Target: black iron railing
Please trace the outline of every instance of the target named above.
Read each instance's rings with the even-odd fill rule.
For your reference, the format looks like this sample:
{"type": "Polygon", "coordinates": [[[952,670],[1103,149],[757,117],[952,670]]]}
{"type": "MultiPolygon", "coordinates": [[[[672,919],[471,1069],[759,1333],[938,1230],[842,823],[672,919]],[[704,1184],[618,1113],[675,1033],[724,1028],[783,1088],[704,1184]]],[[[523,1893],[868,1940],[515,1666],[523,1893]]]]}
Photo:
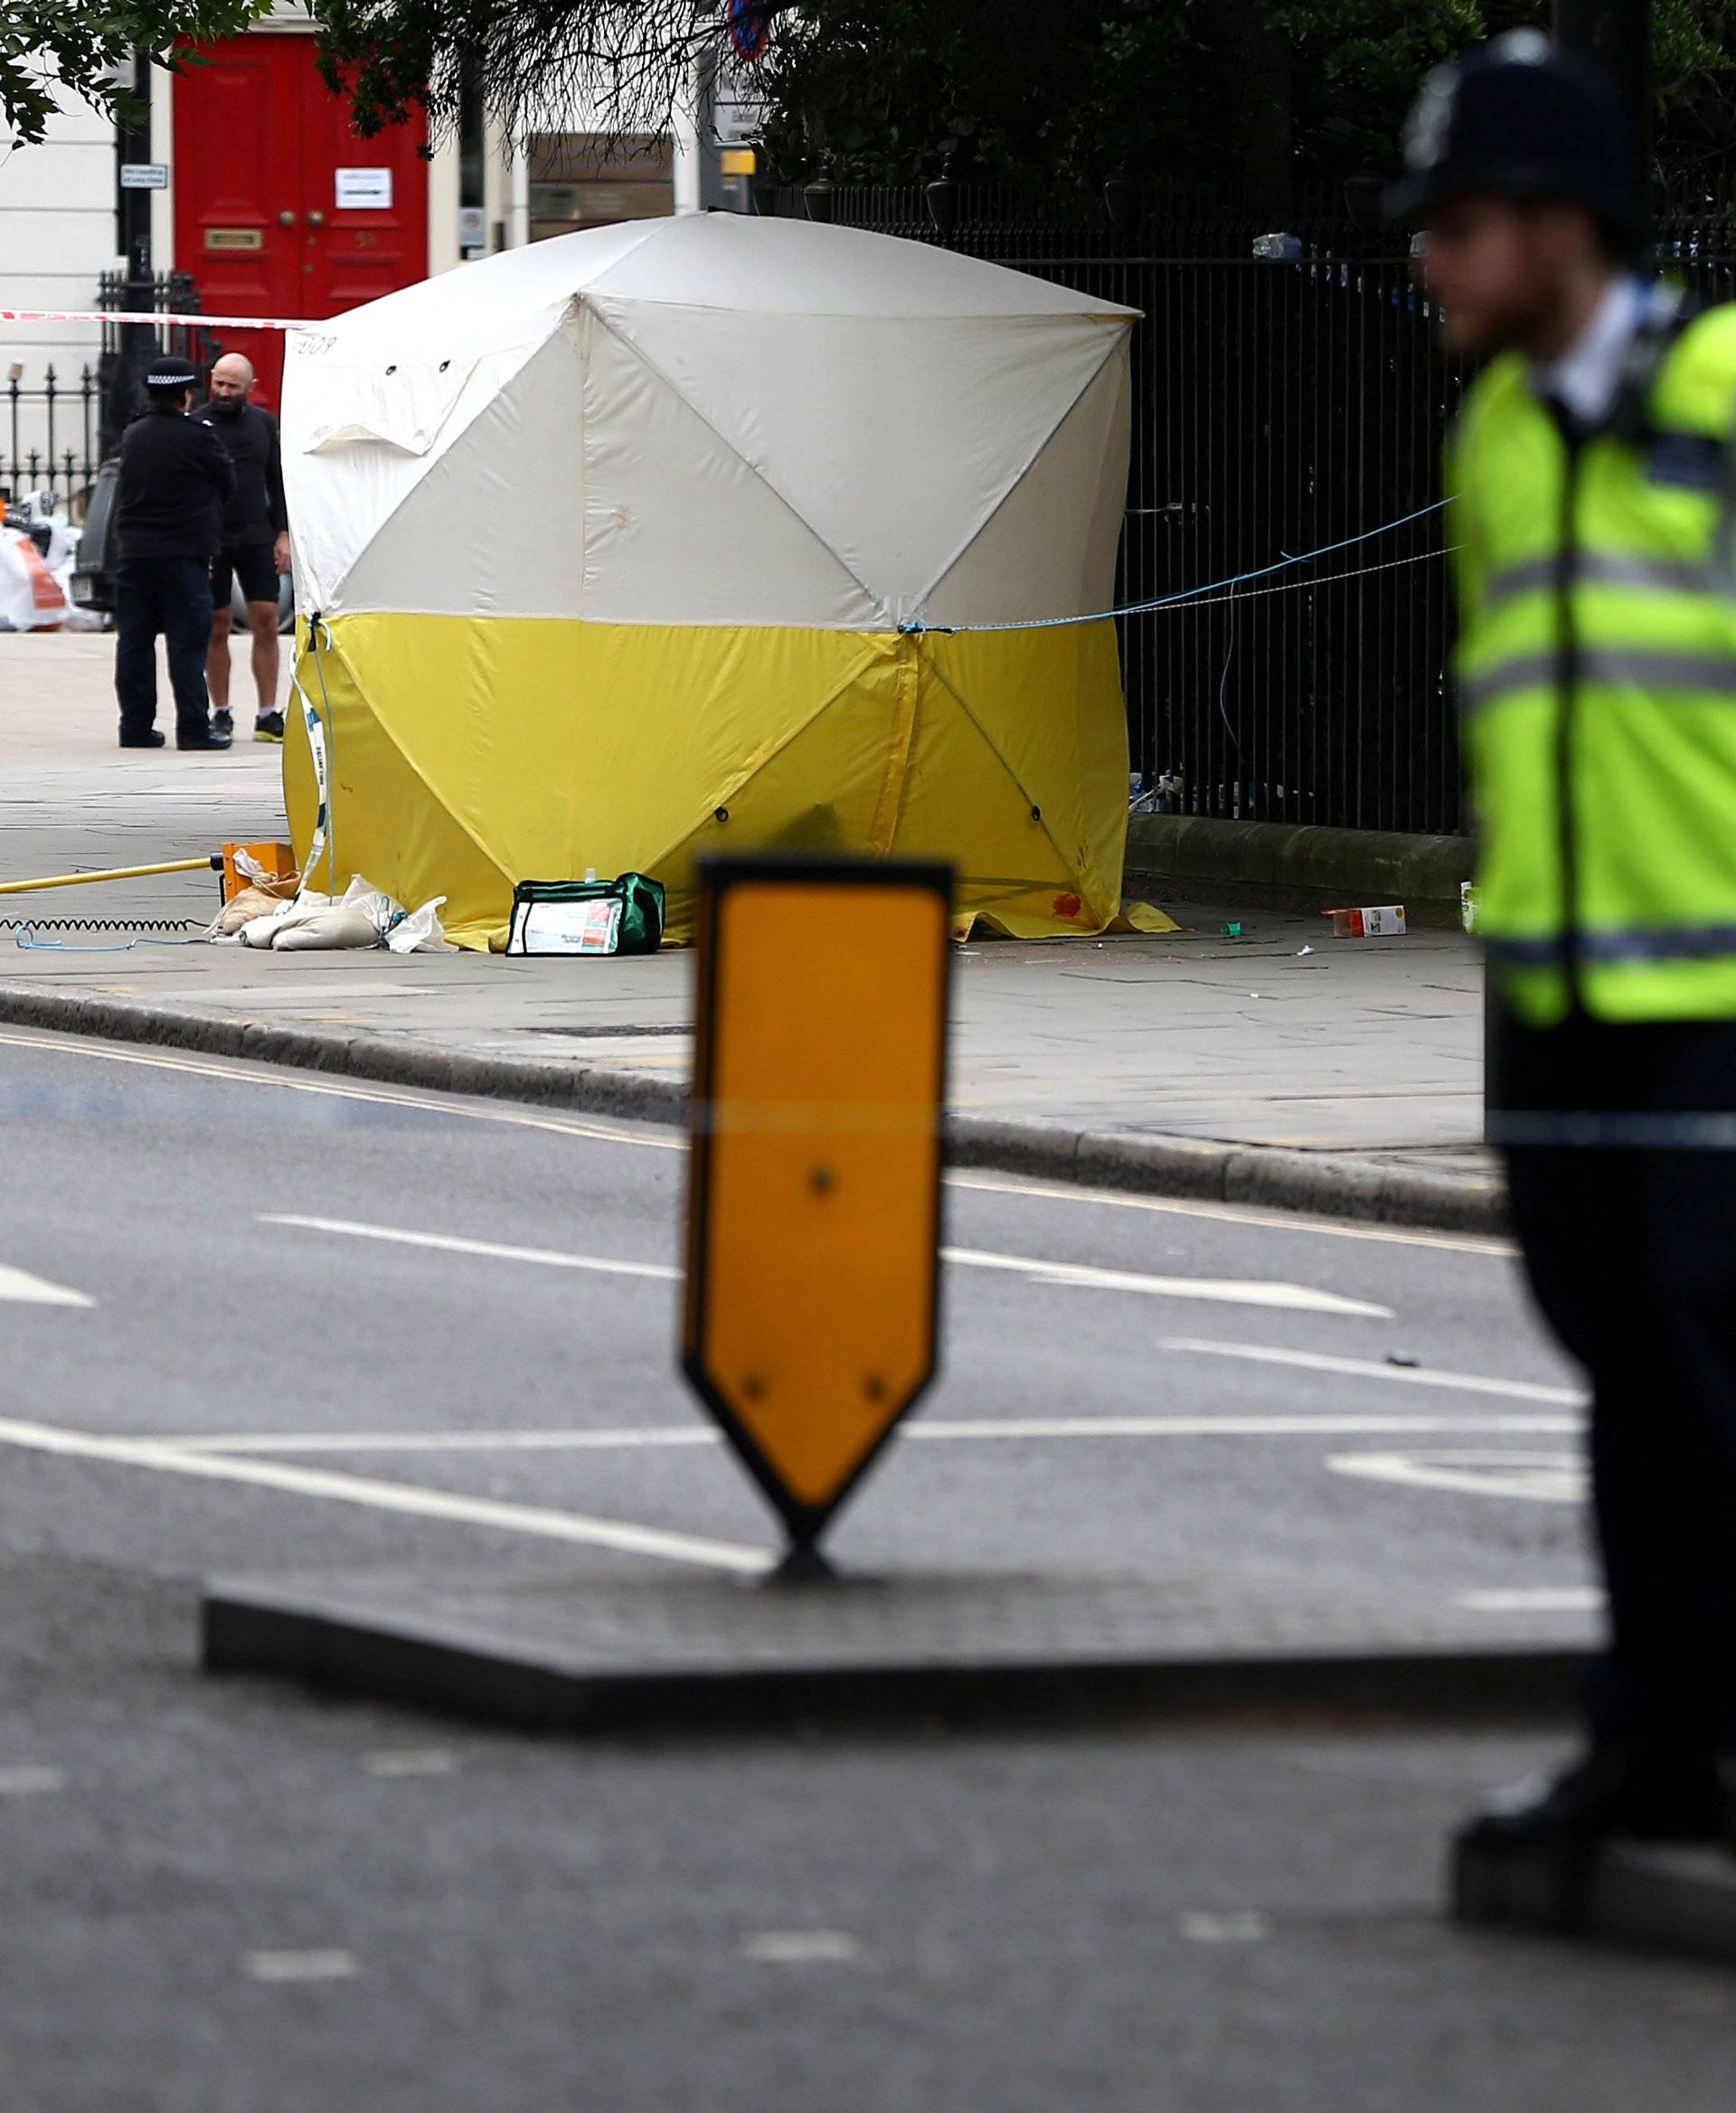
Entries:
{"type": "Polygon", "coordinates": [[[165,351],[186,357],[203,368],[222,354],[222,344],[196,320],[200,299],[192,276],[183,271],[135,277],[121,273],[105,273],[99,278],[98,305],[104,312],[138,313],[138,324],[104,323],[98,376],[101,397],[99,443],[102,457],[113,452],[127,424],[144,409],[143,372],[148,360],[165,351]]]}
{"type": "Polygon", "coordinates": [[[84,364],[75,382],[50,363],[34,378],[21,362],[11,365],[0,391],[0,492],[14,497],[46,490],[77,513],[103,461],[115,451],[125,426],[144,406],[144,367],[159,352],[170,351],[206,366],[222,354],[222,343],[197,317],[199,297],[190,274],[175,273],[134,278],[112,272],[99,278],[96,307],[105,313],[138,314],[138,323],[103,323],[97,366],[84,364]]]}
{"type": "Polygon", "coordinates": [[[26,387],[22,365],[8,374],[0,401],[0,495],[17,498],[30,492],[48,491],[69,508],[76,509],[96,475],[99,391],[94,370],[86,364],[76,385],[62,382],[54,366],[48,364],[39,383],[26,387]]]}
{"type": "Polygon", "coordinates": [[[1159,201],[1124,184],[1096,199],[956,187],[760,193],[759,205],[927,241],[1042,275],[1142,314],[1133,342],[1133,429],[1127,509],[1115,597],[1122,606],[1234,581],[1119,624],[1133,763],[1152,805],[1191,814],[1420,831],[1451,831],[1460,825],[1460,774],[1447,684],[1448,602],[1440,518],[1431,514],[1302,566],[1242,578],[1418,513],[1437,498],[1439,443],[1460,383],[1414,288],[1403,241],[1319,208],[1285,212],[1159,201]]]}
{"type": "MultiPolygon", "coordinates": [[[[759,210],[872,228],[1010,264],[1143,312],[1134,339],[1133,454],[1117,600],[1136,603],[1234,579],[1412,514],[1437,498],[1439,451],[1464,377],[1438,346],[1434,319],[1414,288],[1404,239],[1346,210],[1366,199],[1305,201],[1278,211],[1162,196],[1125,183],[1095,198],[967,187],[756,189],[759,210]]],[[[1154,803],[1188,813],[1418,831],[1451,831],[1461,825],[1460,779],[1448,683],[1448,592],[1442,552],[1454,534],[1449,515],[1430,514],[1337,552],[1120,621],[1133,761],[1154,803]]],[[[1736,298],[1736,214],[1722,202],[1674,203],[1658,222],[1659,265],[1708,303],[1736,298]]]]}

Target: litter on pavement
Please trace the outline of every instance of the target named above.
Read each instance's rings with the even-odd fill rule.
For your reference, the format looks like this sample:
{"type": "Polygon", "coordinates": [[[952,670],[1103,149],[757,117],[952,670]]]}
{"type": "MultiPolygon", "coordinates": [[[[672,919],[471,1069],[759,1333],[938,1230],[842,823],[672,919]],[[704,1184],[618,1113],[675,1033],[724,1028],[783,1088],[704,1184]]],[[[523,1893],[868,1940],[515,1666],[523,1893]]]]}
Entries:
{"type": "Polygon", "coordinates": [[[1332,920],[1335,935],[1361,939],[1385,936],[1401,936],[1407,931],[1405,909],[1401,904],[1323,910],[1320,914],[1332,920]]]}

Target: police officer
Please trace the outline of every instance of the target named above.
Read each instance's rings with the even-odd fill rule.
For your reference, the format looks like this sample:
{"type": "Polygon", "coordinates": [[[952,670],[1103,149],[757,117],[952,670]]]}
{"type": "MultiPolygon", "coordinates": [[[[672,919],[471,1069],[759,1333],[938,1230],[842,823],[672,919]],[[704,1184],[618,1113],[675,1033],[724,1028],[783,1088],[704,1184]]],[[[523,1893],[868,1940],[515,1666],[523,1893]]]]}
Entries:
{"type": "Polygon", "coordinates": [[[147,409],[123,434],[116,501],[118,542],[116,688],[119,707],[119,743],[122,748],[160,748],[165,737],[156,730],[156,637],[164,636],[176,710],[177,747],[183,750],[227,750],[231,737],[212,728],[203,667],[212,623],[210,562],[219,542],[222,509],[234,484],[229,458],[211,428],[186,416],[198,371],[186,360],[163,355],[154,359],[146,374],[147,409]]]}
{"type": "Polygon", "coordinates": [[[1608,1643],[1589,1685],[1590,1745],[1563,1774],[1512,1791],[1465,1830],[1469,1845],[1580,1847],[1612,1835],[1736,1841],[1736,484],[1731,474],[1736,402],[1736,307],[1695,311],[1637,264],[1644,218],[1624,117],[1609,84],[1533,32],[1515,32],[1429,78],[1411,118],[1395,206],[1424,231],[1420,273],[1454,348],[1491,360],[1469,392],[1448,449],[1460,612],[1458,684],[1465,746],[1481,832],[1478,910],[1495,994],[1490,1131],[1506,1148],[1514,1221],[1541,1309],[1593,1382],[1590,1451],[1597,1538],[1608,1597],[1608,1643]]]}

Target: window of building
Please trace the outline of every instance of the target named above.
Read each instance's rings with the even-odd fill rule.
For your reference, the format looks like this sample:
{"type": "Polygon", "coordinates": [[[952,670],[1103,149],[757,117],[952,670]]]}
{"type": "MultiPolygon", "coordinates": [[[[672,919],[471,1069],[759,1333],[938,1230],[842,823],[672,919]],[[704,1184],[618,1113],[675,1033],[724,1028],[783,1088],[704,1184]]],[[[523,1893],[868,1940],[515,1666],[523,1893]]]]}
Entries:
{"type": "Polygon", "coordinates": [[[529,236],[533,241],[586,228],[670,214],[674,210],[673,156],[668,139],[646,137],[619,143],[612,154],[604,154],[605,139],[592,133],[534,134],[528,146],[529,236]]]}

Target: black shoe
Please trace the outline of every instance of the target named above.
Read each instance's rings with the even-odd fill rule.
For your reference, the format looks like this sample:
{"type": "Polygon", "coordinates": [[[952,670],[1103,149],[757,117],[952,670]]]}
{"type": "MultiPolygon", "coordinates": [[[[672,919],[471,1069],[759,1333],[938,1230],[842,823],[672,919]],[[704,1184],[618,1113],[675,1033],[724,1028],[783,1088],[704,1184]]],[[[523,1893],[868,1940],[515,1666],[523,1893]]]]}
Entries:
{"type": "Polygon", "coordinates": [[[176,745],[180,750],[227,750],[231,745],[231,735],[210,727],[203,735],[192,738],[178,738],[176,745]]]}
{"type": "Polygon", "coordinates": [[[274,711],[259,714],[256,719],[253,739],[256,742],[283,743],[286,732],[284,716],[280,712],[274,711]]]}
{"type": "Polygon", "coordinates": [[[123,749],[160,749],[165,745],[165,735],[160,730],[148,730],[141,733],[130,734],[123,731],[119,735],[118,746],[123,749]]]}
{"type": "Polygon", "coordinates": [[[1730,1782],[1711,1755],[1673,1754],[1629,1745],[1598,1745],[1552,1781],[1537,1778],[1504,1795],[1458,1832],[1459,1847],[1499,1851],[1582,1849],[1613,1836],[1678,1842],[1736,1841],[1736,1805],[1730,1782]]]}
{"type": "Polygon", "coordinates": [[[232,736],[233,731],[232,714],[228,708],[214,710],[212,716],[212,727],[214,731],[232,736]]]}

